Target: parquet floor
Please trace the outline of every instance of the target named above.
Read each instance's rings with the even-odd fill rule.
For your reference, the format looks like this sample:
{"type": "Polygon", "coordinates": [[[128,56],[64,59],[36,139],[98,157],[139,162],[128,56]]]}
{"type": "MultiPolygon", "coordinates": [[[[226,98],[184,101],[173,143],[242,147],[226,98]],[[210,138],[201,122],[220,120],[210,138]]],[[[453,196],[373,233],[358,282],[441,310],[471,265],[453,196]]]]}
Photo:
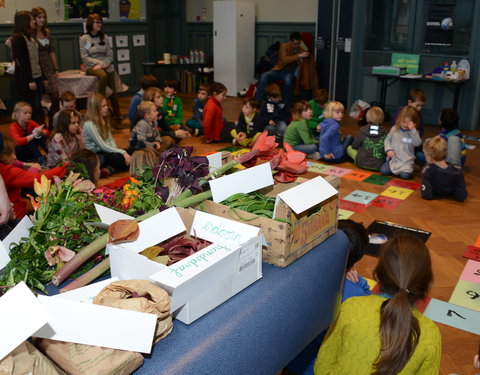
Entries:
{"type": "MultiPolygon", "coordinates": [[[[427,243],[432,255],[435,278],[430,296],[447,302],[452,293],[467,260],[461,256],[468,245],[473,245],[480,232],[480,153],[480,142],[466,141],[477,146],[475,150],[469,150],[465,169],[467,188],[470,195],[463,204],[447,199],[427,201],[421,199],[419,192],[414,192],[394,210],[389,210],[370,206],[362,212],[354,214],[351,218],[368,226],[373,220],[378,219],[427,230],[433,233],[427,243]]],[[[445,375],[452,373],[463,375],[475,374],[472,364],[472,360],[479,347],[480,337],[458,329],[439,324],[442,335],[443,347],[440,374],[445,375]]],[[[344,197],[354,190],[358,189],[376,193],[382,192],[385,187],[343,178],[341,181],[340,198],[344,197]]],[[[241,99],[228,97],[222,105],[224,109],[224,116],[231,121],[236,120],[241,108],[241,99]]],[[[357,266],[358,271],[365,277],[371,278],[377,259],[366,255],[357,266]]],[[[209,145],[201,143],[200,138],[193,138],[181,144],[194,145],[194,152],[199,154],[225,147],[221,144],[209,145]]],[[[127,147],[129,131],[127,124],[125,129],[115,130],[114,135],[120,147],[127,147]]],[[[342,125],[342,133],[356,135],[359,129],[353,120],[347,120],[342,125]]],[[[181,95],[184,104],[185,118],[190,118],[193,95],[181,95]]],[[[122,113],[127,113],[129,98],[124,96],[121,100],[122,113]]],[[[426,136],[437,134],[438,127],[427,126],[426,136]]],[[[6,132],[7,119],[1,120],[0,131],[6,132]]],[[[341,167],[352,169],[357,169],[352,163],[343,163],[341,167]]],[[[414,181],[420,182],[420,169],[416,168],[414,181]]],[[[468,132],[464,133],[480,137],[480,131],[468,132]]],[[[109,182],[105,180],[99,184],[109,182]]]]}

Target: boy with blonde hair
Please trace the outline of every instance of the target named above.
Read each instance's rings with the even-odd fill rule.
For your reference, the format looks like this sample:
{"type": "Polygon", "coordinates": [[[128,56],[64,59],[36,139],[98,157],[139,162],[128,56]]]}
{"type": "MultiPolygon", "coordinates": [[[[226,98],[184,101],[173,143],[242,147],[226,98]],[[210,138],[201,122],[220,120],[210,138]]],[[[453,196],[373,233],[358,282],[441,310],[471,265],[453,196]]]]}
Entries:
{"type": "Polygon", "coordinates": [[[150,101],[142,101],[138,106],[138,113],[142,120],[138,121],[131,133],[129,141],[129,153],[147,147],[151,147],[156,150],[165,150],[169,145],[162,145],[162,139],[157,126],[158,112],[155,103],[150,101]]]}
{"type": "Polygon", "coordinates": [[[447,151],[448,149],[447,143],[440,135],[426,140],[424,144],[423,149],[427,162],[427,164],[423,170],[422,175],[422,198],[429,200],[434,199],[435,195],[444,196],[452,196],[457,200],[462,202],[466,199],[467,195],[463,171],[459,166],[455,166],[446,162],[447,151]]]}
{"type": "Polygon", "coordinates": [[[355,140],[347,149],[347,153],[358,167],[371,170],[379,170],[385,160],[385,156],[384,143],[387,133],[383,125],[384,117],[384,112],[380,107],[375,106],[370,108],[366,114],[367,125],[361,127],[358,137],[355,140]]]}

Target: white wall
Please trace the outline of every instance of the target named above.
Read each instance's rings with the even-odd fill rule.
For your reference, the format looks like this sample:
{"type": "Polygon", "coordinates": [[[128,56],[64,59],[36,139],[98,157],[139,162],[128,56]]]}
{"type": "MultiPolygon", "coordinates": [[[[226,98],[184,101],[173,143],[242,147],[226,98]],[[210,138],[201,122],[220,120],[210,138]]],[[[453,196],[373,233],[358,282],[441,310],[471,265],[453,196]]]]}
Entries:
{"type": "MultiPolygon", "coordinates": [[[[78,21],[64,21],[64,0],[5,0],[5,8],[0,8],[0,23],[5,24],[12,24],[14,19],[15,12],[21,10],[30,10],[36,6],[41,6],[46,10],[48,17],[48,23],[61,22],[80,22],[78,21]],[[59,11],[55,10],[59,5],[59,11]]],[[[119,0],[109,0],[109,12],[110,16],[109,20],[114,21],[119,21],[119,0]]],[[[146,11],[145,0],[140,0],[140,11],[142,20],[146,20],[146,11]]]]}
{"type": "MultiPolygon", "coordinates": [[[[256,22],[316,22],[317,18],[317,12],[318,0],[253,0],[256,4],[256,22]]],[[[186,0],[187,12],[187,22],[197,22],[197,17],[200,17],[200,21],[213,22],[213,0],[186,0]],[[206,12],[202,12],[204,8],[206,12]]]]}

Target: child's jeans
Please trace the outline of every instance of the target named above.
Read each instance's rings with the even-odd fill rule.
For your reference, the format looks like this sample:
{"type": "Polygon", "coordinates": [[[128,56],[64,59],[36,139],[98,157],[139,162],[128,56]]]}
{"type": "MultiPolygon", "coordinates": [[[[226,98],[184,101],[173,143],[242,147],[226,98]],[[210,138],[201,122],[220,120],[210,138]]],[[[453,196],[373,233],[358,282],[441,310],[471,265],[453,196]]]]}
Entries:
{"type": "Polygon", "coordinates": [[[300,151],[303,152],[308,155],[313,153],[318,152],[318,145],[316,144],[299,144],[291,147],[296,151],[300,151]]]}
{"type": "Polygon", "coordinates": [[[190,119],[186,121],[186,126],[189,128],[193,129],[197,129],[199,130],[198,135],[203,135],[203,129],[202,125],[199,121],[192,119],[190,119]]]}
{"type": "MultiPolygon", "coordinates": [[[[390,163],[390,159],[389,158],[380,168],[380,173],[383,175],[391,175],[393,174],[390,168],[389,161],[390,163]]],[[[412,173],[406,172],[401,172],[397,175],[402,179],[411,179],[412,175],[412,173]]]]}
{"type": "Polygon", "coordinates": [[[327,159],[323,158],[323,155],[321,155],[322,160],[328,163],[333,164],[338,164],[346,161],[347,157],[347,149],[354,141],[354,137],[351,135],[347,135],[343,138],[342,142],[343,154],[341,157],[333,159],[327,159]]]}

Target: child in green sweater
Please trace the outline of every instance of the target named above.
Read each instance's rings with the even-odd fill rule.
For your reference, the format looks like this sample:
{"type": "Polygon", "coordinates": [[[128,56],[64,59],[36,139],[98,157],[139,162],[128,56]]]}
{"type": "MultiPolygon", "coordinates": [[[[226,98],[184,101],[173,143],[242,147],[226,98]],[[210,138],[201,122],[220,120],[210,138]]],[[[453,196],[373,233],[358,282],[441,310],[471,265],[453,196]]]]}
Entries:
{"type": "Polygon", "coordinates": [[[170,128],[175,131],[180,129],[183,124],[183,105],[181,99],[176,95],[178,88],[178,81],[174,80],[164,80],[164,86],[165,98],[162,112],[163,112],[166,121],[170,128]]]}
{"type": "Polygon", "coordinates": [[[309,103],[305,101],[297,101],[292,110],[292,121],[287,128],[284,135],[284,142],[288,143],[294,150],[306,153],[308,158],[316,160],[320,160],[320,155],[318,151],[318,144],[307,122],[312,119],[312,109],[309,103]]]}
{"type": "Polygon", "coordinates": [[[308,121],[309,126],[316,138],[318,138],[319,134],[319,125],[324,119],[323,110],[324,112],[325,105],[328,101],[328,91],[324,89],[313,89],[313,99],[308,102],[312,109],[312,119],[308,121]]]}

